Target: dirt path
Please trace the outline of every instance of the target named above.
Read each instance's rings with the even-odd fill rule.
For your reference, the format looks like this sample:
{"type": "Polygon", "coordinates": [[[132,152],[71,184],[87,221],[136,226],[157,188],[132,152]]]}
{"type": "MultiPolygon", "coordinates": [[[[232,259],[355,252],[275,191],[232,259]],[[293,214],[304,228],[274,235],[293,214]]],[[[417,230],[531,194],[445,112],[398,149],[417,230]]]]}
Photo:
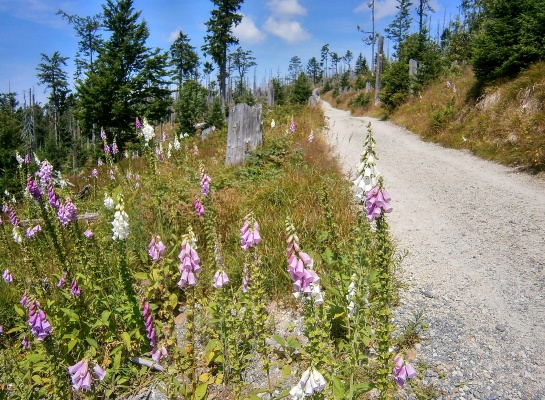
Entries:
{"type": "Polygon", "coordinates": [[[389,216],[391,230],[401,249],[409,252],[403,263],[403,275],[410,288],[403,293],[402,303],[396,317],[400,323],[409,319],[414,311],[421,310],[430,326],[422,343],[417,346],[417,359],[427,364],[425,381],[444,390],[443,399],[545,399],[545,182],[505,167],[481,160],[465,152],[447,149],[422,141],[415,135],[391,123],[365,117],[352,117],[345,111],[334,109],[326,102],[321,102],[329,121],[328,140],[337,148],[343,168],[352,177],[362,151],[367,122],[371,122],[377,143],[378,167],[385,179],[385,185],[391,196],[394,210],[389,216]]]}

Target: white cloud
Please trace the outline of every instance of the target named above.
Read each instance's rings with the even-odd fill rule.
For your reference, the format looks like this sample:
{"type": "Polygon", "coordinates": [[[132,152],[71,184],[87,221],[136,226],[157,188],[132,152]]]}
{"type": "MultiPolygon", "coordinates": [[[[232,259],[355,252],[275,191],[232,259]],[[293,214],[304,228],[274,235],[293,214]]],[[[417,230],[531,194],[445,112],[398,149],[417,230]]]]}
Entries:
{"type": "Polygon", "coordinates": [[[173,43],[178,37],[180,32],[180,30],[177,30],[170,32],[168,40],[169,43],[173,43]]]}
{"type": "Polygon", "coordinates": [[[73,3],[69,1],[64,1],[56,3],[46,0],[0,0],[0,12],[25,20],[40,24],[47,25],[56,28],[63,28],[68,27],[68,24],[59,16],[55,14],[60,8],[70,14],[73,7],[73,3]]]}
{"type": "Polygon", "coordinates": [[[307,10],[299,4],[298,0],[269,0],[267,3],[268,8],[271,10],[274,15],[281,16],[292,16],[299,15],[303,16],[307,14],[307,10]]]}
{"type": "MultiPolygon", "coordinates": [[[[399,3],[395,0],[376,0],[375,3],[375,20],[378,21],[382,19],[390,16],[394,16],[399,10],[395,6],[399,3]]],[[[363,12],[371,14],[371,8],[368,7],[368,1],[364,1],[364,2],[357,6],[354,10],[355,13],[363,12]]]]}
{"type": "Polygon", "coordinates": [[[310,34],[304,30],[299,22],[292,20],[286,20],[278,19],[273,17],[269,17],[266,22],[264,26],[265,30],[291,44],[299,42],[304,41],[310,38],[310,34]]]}
{"type": "Polygon", "coordinates": [[[257,28],[255,24],[254,19],[250,16],[243,15],[242,21],[233,29],[233,33],[237,38],[243,42],[254,44],[263,42],[266,36],[266,35],[257,28]]]}

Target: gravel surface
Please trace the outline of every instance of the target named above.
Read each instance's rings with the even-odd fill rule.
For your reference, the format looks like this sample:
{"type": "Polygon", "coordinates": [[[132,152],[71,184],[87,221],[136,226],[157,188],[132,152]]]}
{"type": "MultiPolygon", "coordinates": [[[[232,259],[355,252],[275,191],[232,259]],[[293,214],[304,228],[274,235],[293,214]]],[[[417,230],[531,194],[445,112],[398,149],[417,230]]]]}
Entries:
{"type": "MultiPolygon", "coordinates": [[[[426,365],[424,383],[433,384],[442,390],[441,399],[545,399],[545,249],[545,182],[512,169],[479,159],[466,152],[443,148],[434,144],[423,142],[415,135],[392,123],[365,117],[351,117],[348,112],[332,108],[328,103],[321,101],[322,106],[329,121],[328,139],[336,148],[347,176],[352,179],[363,147],[367,123],[371,122],[377,143],[378,167],[382,173],[394,208],[388,219],[399,250],[409,252],[402,265],[402,277],[408,288],[401,293],[401,305],[396,311],[395,320],[399,327],[409,320],[415,311],[422,311],[429,328],[416,348],[415,363],[422,362],[426,365]]],[[[408,391],[402,395],[408,399],[415,397],[408,391]]]]}

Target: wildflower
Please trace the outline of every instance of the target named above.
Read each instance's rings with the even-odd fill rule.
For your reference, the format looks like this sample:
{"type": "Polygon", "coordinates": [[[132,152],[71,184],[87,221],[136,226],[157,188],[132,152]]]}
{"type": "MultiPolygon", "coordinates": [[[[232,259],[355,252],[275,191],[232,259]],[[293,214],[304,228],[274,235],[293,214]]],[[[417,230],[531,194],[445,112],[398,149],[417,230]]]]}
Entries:
{"type": "Polygon", "coordinates": [[[140,129],[141,127],[142,126],[140,121],[138,117],[136,117],[135,124],[136,129],[140,129]]]}
{"type": "Polygon", "coordinates": [[[28,308],[30,303],[29,302],[28,298],[26,294],[23,294],[22,299],[21,297],[20,303],[24,308],[28,308]]]}
{"type": "Polygon", "coordinates": [[[15,156],[15,157],[18,163],[18,168],[22,168],[22,164],[24,163],[24,159],[22,158],[18,152],[17,150],[15,156]]]}
{"type": "Polygon", "coordinates": [[[94,233],[89,229],[88,229],[83,233],[86,238],[89,239],[93,237],[94,235],[94,233]]]}
{"type": "Polygon", "coordinates": [[[114,155],[118,153],[119,151],[118,147],[116,143],[115,138],[114,140],[111,147],[112,151],[112,155],[113,153],[114,155]]]}
{"type": "Polygon", "coordinates": [[[94,168],[91,172],[91,176],[94,178],[98,178],[98,172],[96,168],[94,168]]]}
{"type": "Polygon", "coordinates": [[[296,129],[296,127],[293,116],[291,118],[290,127],[290,131],[291,133],[295,133],[296,129]]]}
{"type": "Polygon", "coordinates": [[[201,172],[201,178],[200,182],[201,188],[201,193],[205,196],[207,196],[209,194],[210,190],[209,184],[211,183],[211,178],[207,175],[204,173],[204,169],[202,169],[201,172]]]}
{"type": "Polygon", "coordinates": [[[197,145],[194,145],[193,153],[195,156],[199,154],[199,151],[197,145]]]}
{"type": "Polygon", "coordinates": [[[168,356],[168,353],[165,347],[164,346],[160,346],[162,347],[154,349],[151,352],[151,356],[154,362],[159,363],[160,359],[164,357],[165,358],[169,357],[168,356]]]}
{"type": "Polygon", "coordinates": [[[97,166],[100,167],[104,164],[103,163],[101,159],[99,158],[97,162],[97,166]]]}
{"type": "Polygon", "coordinates": [[[196,274],[201,273],[200,259],[194,247],[196,247],[189,242],[194,242],[194,238],[191,231],[189,237],[184,239],[179,256],[181,263],[179,267],[181,275],[180,281],[178,283],[179,287],[183,288],[187,286],[197,286],[197,279],[196,274]]]}
{"type": "Polygon", "coordinates": [[[98,364],[95,364],[93,371],[96,377],[99,381],[102,381],[106,375],[106,371],[98,364]]]}
{"type": "Polygon", "coordinates": [[[148,246],[148,253],[152,259],[153,261],[157,261],[164,256],[165,245],[161,241],[159,236],[153,236],[148,246]]]}
{"type": "Polygon", "coordinates": [[[136,184],[135,182],[134,189],[138,189],[140,186],[141,185],[137,182],[136,184]]]}
{"type": "Polygon", "coordinates": [[[175,135],[174,143],[173,141],[173,146],[175,150],[180,150],[181,145],[180,142],[176,136],[175,135]]]}
{"type": "Polygon", "coordinates": [[[101,128],[100,135],[100,136],[102,140],[106,140],[107,138],[105,131],[101,128]]]}
{"type": "Polygon", "coordinates": [[[414,368],[411,364],[405,362],[402,357],[398,353],[394,359],[395,365],[393,370],[394,376],[396,383],[399,387],[403,387],[407,379],[411,379],[416,377],[416,372],[414,368]]]}
{"type": "Polygon", "coordinates": [[[105,154],[109,155],[111,151],[110,148],[110,147],[105,141],[104,144],[104,148],[103,146],[105,154]]]}
{"type": "Polygon", "coordinates": [[[67,272],[65,272],[61,278],[60,277],[58,284],[57,282],[57,287],[60,288],[62,288],[66,282],[66,280],[67,272]]]}
{"type": "Polygon", "coordinates": [[[204,207],[197,196],[195,196],[195,201],[194,206],[198,216],[200,216],[204,214],[204,207]]]}
{"type": "Polygon", "coordinates": [[[116,207],[117,210],[114,215],[114,219],[112,223],[113,240],[123,240],[127,238],[129,234],[128,216],[124,210],[123,204],[118,204],[116,207]]]}
{"type": "Polygon", "coordinates": [[[0,334],[4,333],[3,332],[3,327],[4,326],[0,325],[0,334]]]}
{"type": "Polygon", "coordinates": [[[271,122],[271,128],[274,128],[275,126],[275,122],[274,118],[271,122]]]}
{"type": "Polygon", "coordinates": [[[31,329],[32,334],[35,336],[38,341],[43,341],[51,332],[52,328],[47,319],[44,312],[38,308],[38,304],[34,302],[30,304],[28,308],[29,316],[28,323],[31,329]]]}
{"type": "Polygon", "coordinates": [[[26,234],[27,238],[31,239],[34,238],[37,233],[42,231],[42,229],[40,225],[36,225],[35,227],[29,228],[26,229],[26,234]]]}
{"type": "Polygon", "coordinates": [[[27,153],[24,158],[24,162],[25,164],[29,164],[30,162],[30,157],[28,153],[27,153]]]}
{"type": "Polygon", "coordinates": [[[30,349],[30,343],[26,338],[26,336],[23,336],[22,339],[21,343],[23,347],[27,348],[25,349],[30,349]]]}
{"type": "Polygon", "coordinates": [[[39,187],[38,183],[29,176],[27,178],[27,189],[33,200],[38,201],[39,201],[43,193],[42,189],[39,187]]]}
{"type": "Polygon", "coordinates": [[[252,214],[248,214],[245,218],[244,224],[240,231],[241,233],[241,239],[242,249],[245,250],[256,245],[260,243],[262,239],[259,232],[259,224],[255,220],[252,214]]]}
{"type": "Polygon", "coordinates": [[[172,146],[172,145],[169,141],[168,145],[167,154],[167,158],[171,158],[172,146]]]}
{"type": "Polygon", "coordinates": [[[91,390],[91,377],[90,372],[88,368],[88,362],[85,360],[81,360],[72,366],[68,367],[69,375],[70,373],[74,392],[80,389],[91,390]]]}
{"type": "Polygon", "coordinates": [[[13,228],[12,236],[13,240],[18,244],[20,244],[22,243],[22,239],[21,235],[16,227],[13,228]]]}
{"type": "Polygon", "coordinates": [[[213,283],[214,288],[218,289],[222,287],[228,283],[229,281],[227,274],[222,270],[219,270],[215,273],[214,278],[214,285],[213,283]]]}
{"type": "Polygon", "coordinates": [[[149,304],[143,296],[141,299],[142,312],[142,316],[144,321],[145,327],[147,333],[147,337],[150,341],[150,346],[154,347],[156,343],[156,335],[155,330],[153,327],[153,322],[151,313],[149,309],[149,304]]]}
{"type": "Polygon", "coordinates": [[[15,211],[12,206],[8,204],[4,204],[3,209],[2,207],[3,212],[7,213],[9,214],[9,218],[11,223],[14,227],[18,227],[19,225],[19,221],[16,215],[15,211]]]}
{"type": "Polygon", "coordinates": [[[300,380],[297,385],[290,390],[290,394],[293,400],[297,400],[302,399],[305,397],[309,397],[316,393],[322,392],[325,388],[326,382],[322,374],[317,370],[313,366],[305,371],[302,375],[300,380]]]}
{"type": "Polygon", "coordinates": [[[74,205],[68,196],[65,203],[59,206],[57,214],[62,226],[65,227],[71,222],[77,220],[77,209],[75,205],[74,205]]]}
{"type": "Polygon", "coordinates": [[[144,120],[144,125],[142,129],[142,134],[147,146],[147,144],[150,140],[154,138],[155,134],[154,128],[145,121],[144,120]]]}
{"type": "Polygon", "coordinates": [[[74,279],[71,284],[71,294],[77,296],[79,296],[81,293],[81,291],[76,280],[74,279]]]}
{"type": "Polygon", "coordinates": [[[311,130],[310,134],[308,138],[308,140],[309,142],[313,142],[314,138],[314,134],[312,130],[311,130]]]}
{"type": "Polygon", "coordinates": [[[48,202],[53,209],[59,209],[60,205],[60,202],[55,192],[54,188],[52,184],[51,183],[48,187],[48,202]]]}
{"type": "Polygon", "coordinates": [[[110,180],[113,180],[111,181],[115,180],[115,178],[114,171],[111,169],[110,168],[109,175],[110,180]]]}
{"type": "Polygon", "coordinates": [[[13,280],[12,276],[9,269],[5,269],[2,276],[3,280],[7,283],[11,283],[13,280]]]}
{"type": "Polygon", "coordinates": [[[105,193],[104,205],[108,210],[112,210],[115,208],[115,204],[113,199],[109,196],[106,194],[105,193]]]}
{"type": "Polygon", "coordinates": [[[48,187],[51,182],[52,178],[52,174],[53,168],[51,164],[46,160],[42,161],[44,162],[41,162],[40,170],[35,173],[40,179],[40,184],[43,188],[48,187]]]}
{"type": "Polygon", "coordinates": [[[382,212],[388,213],[392,211],[392,208],[389,203],[391,201],[391,197],[389,195],[386,190],[380,190],[380,186],[375,186],[371,191],[366,194],[366,202],[365,200],[367,218],[370,222],[382,215],[382,212]]]}

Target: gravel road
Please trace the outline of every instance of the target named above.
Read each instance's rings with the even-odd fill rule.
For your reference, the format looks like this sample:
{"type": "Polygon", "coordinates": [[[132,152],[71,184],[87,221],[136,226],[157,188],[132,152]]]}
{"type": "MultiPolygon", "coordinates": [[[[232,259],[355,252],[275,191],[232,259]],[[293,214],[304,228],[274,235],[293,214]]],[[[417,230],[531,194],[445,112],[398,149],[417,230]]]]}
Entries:
{"type": "MultiPolygon", "coordinates": [[[[441,399],[545,399],[545,182],[512,169],[479,159],[466,152],[449,149],[421,141],[417,136],[392,123],[365,117],[351,117],[348,112],[333,108],[322,100],[322,106],[328,119],[328,139],[336,148],[344,170],[352,179],[363,147],[367,123],[371,122],[377,144],[378,166],[392,199],[393,211],[389,216],[391,230],[400,250],[409,252],[402,265],[402,277],[408,288],[403,290],[401,304],[396,311],[396,323],[401,326],[416,311],[422,311],[429,326],[421,343],[416,345],[416,360],[426,364],[424,383],[435,385],[443,391],[441,399]]],[[[415,398],[406,391],[405,398],[415,398]]]]}

